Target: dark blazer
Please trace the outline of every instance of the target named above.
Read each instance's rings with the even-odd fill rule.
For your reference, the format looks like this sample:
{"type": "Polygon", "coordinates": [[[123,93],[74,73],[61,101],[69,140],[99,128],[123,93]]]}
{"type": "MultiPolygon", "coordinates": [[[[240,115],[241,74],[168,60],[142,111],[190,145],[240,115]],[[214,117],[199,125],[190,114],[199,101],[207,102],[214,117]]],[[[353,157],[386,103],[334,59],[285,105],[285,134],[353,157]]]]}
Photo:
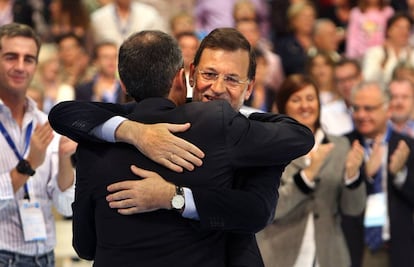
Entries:
{"type": "Polygon", "coordinates": [[[281,57],[283,69],[286,77],[290,75],[299,73],[301,74],[305,73],[305,68],[307,60],[307,53],[293,34],[289,34],[278,38],[275,44],[275,52],[281,57]]]}
{"type": "MultiPolygon", "coordinates": [[[[75,100],[84,101],[94,101],[93,97],[94,93],[94,87],[96,82],[96,78],[92,80],[87,82],[85,82],[80,84],[75,87],[75,100]]],[[[125,96],[121,88],[120,82],[118,82],[116,86],[116,103],[123,103],[125,99],[124,98],[125,96]]],[[[101,101],[104,102],[106,101],[101,101]]]]}
{"type": "MultiPolygon", "coordinates": [[[[126,179],[137,179],[129,170],[129,164],[136,164],[144,168],[156,171],[168,180],[180,185],[188,186],[196,193],[197,187],[209,189],[211,195],[220,195],[219,191],[223,188],[228,189],[232,186],[234,169],[242,167],[263,166],[274,166],[275,162],[286,163],[292,159],[307,152],[313,144],[313,138],[307,128],[285,116],[273,115],[278,124],[252,122],[235,112],[226,102],[216,101],[209,103],[194,103],[174,109],[174,105],[166,99],[149,99],[136,104],[135,111],[128,117],[145,123],[164,122],[181,123],[190,121],[192,125],[190,130],[180,135],[201,148],[207,154],[203,166],[194,171],[177,174],[159,166],[142,155],[133,146],[123,145],[81,143],[78,152],[78,162],[88,162],[88,164],[79,164],[77,172],[77,191],[74,206],[74,247],[82,257],[89,258],[94,256],[96,239],[96,249],[95,265],[100,266],[128,266],[127,262],[138,263],[142,266],[173,266],[179,261],[179,266],[225,266],[225,235],[220,231],[213,232],[202,227],[203,220],[208,228],[221,229],[231,228],[234,219],[228,214],[230,210],[224,210],[223,216],[209,216],[211,207],[206,205],[204,213],[202,207],[197,206],[200,216],[200,223],[185,219],[175,212],[162,210],[131,216],[123,216],[110,209],[105,199],[107,184],[126,179]],[[271,152],[279,148],[290,148],[285,154],[271,152]],[[95,223],[97,236],[86,237],[94,232],[95,223]]],[[[85,113],[76,119],[65,113],[60,113],[58,107],[49,114],[52,127],[63,116],[68,124],[87,135],[90,124],[85,113]]],[[[195,203],[203,202],[203,196],[198,200],[195,193],[195,203]]],[[[244,195],[240,193],[239,198],[243,204],[244,195]]],[[[235,210],[247,208],[235,206],[235,210]]],[[[268,207],[257,207],[262,211],[268,207]]],[[[278,183],[273,182],[273,190],[278,183]]],[[[245,221],[252,218],[245,216],[245,221]]]]}
{"type": "MultiPolygon", "coordinates": [[[[410,148],[410,154],[408,159],[406,165],[408,171],[405,183],[400,188],[393,183],[395,177],[388,171],[387,178],[387,200],[390,224],[390,228],[391,240],[389,249],[391,262],[391,267],[410,267],[414,266],[414,224],[413,220],[414,206],[414,140],[398,133],[392,129],[388,146],[388,164],[390,155],[394,152],[400,140],[404,140],[410,148]]],[[[361,267],[364,248],[364,237],[363,216],[355,217],[347,216],[343,216],[342,225],[346,239],[350,250],[352,261],[352,267],[361,267]]],[[[355,140],[359,140],[361,144],[364,144],[363,137],[356,130],[346,135],[351,143],[355,140]]],[[[360,172],[366,182],[368,192],[371,190],[372,184],[368,182],[364,174],[364,163],[360,172]]]]}

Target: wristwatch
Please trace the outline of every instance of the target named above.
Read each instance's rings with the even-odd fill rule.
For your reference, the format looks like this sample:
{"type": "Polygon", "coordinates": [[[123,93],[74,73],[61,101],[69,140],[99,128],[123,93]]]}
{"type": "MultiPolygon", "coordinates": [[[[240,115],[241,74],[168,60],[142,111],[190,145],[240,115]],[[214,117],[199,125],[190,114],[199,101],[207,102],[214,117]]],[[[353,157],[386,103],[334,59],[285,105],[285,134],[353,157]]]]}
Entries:
{"type": "Polygon", "coordinates": [[[177,186],[175,187],[176,189],[175,194],[172,199],[171,201],[171,205],[173,209],[177,210],[182,211],[183,208],[185,204],[184,191],[182,187],[177,186]]]}
{"type": "Polygon", "coordinates": [[[35,174],[35,170],[33,170],[33,169],[28,161],[24,159],[23,159],[19,161],[16,167],[16,169],[19,173],[24,174],[31,176],[33,176],[35,174]]]}

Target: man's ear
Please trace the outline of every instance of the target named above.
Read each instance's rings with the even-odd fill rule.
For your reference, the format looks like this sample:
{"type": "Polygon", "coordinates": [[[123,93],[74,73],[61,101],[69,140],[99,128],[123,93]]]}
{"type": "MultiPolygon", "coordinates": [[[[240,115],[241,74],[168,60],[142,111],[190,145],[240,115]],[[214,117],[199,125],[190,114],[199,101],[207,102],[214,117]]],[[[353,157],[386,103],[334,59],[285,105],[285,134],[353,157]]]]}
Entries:
{"type": "Polygon", "coordinates": [[[180,105],[184,104],[186,101],[187,92],[185,74],[184,68],[181,68],[177,73],[175,77],[174,78],[168,97],[170,100],[174,102],[177,106],[180,105]]]}
{"type": "Polygon", "coordinates": [[[194,88],[195,84],[194,77],[195,71],[195,67],[193,63],[191,63],[190,66],[189,79],[189,83],[192,88],[194,88]]]}
{"type": "Polygon", "coordinates": [[[250,97],[253,91],[254,87],[255,80],[254,79],[250,81],[247,86],[246,92],[244,98],[244,100],[248,100],[250,97]]]}

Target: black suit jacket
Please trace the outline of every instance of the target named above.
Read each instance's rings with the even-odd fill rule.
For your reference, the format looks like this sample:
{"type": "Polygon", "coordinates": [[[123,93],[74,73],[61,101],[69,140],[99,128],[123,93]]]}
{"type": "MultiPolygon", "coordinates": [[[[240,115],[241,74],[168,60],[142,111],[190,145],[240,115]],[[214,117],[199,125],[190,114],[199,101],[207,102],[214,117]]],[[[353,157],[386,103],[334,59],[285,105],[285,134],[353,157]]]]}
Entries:
{"type": "MultiPolygon", "coordinates": [[[[414,140],[406,136],[400,134],[392,129],[388,145],[388,163],[400,140],[404,140],[408,145],[410,149],[410,154],[408,159],[406,165],[408,171],[405,183],[400,187],[395,186],[394,182],[394,177],[388,170],[387,189],[387,200],[390,224],[390,230],[391,236],[390,249],[391,267],[410,267],[414,266],[414,224],[413,220],[414,206],[414,140]]],[[[350,250],[352,261],[352,267],[361,267],[364,248],[364,235],[363,216],[355,217],[343,216],[342,224],[345,236],[350,250]]],[[[346,135],[351,142],[357,140],[364,145],[363,137],[356,130],[346,135]]],[[[366,165],[362,165],[360,172],[366,182],[368,193],[371,189],[372,185],[366,178],[364,169],[366,165]]]]}
{"type": "MultiPolygon", "coordinates": [[[[248,168],[240,171],[251,179],[235,179],[236,186],[245,186],[249,189],[237,191],[231,190],[229,186],[212,187],[198,182],[194,184],[184,184],[192,188],[200,218],[200,224],[196,223],[203,231],[209,229],[243,231],[254,231],[264,226],[272,215],[277,197],[277,190],[280,174],[283,170],[284,165],[264,167],[263,171],[267,175],[260,176],[260,180],[254,180],[249,177],[254,175],[253,168],[248,168]],[[248,211],[255,211],[249,215],[248,211]]],[[[88,133],[92,128],[113,116],[113,110],[122,113],[119,109],[126,106],[106,105],[111,111],[94,112],[92,117],[96,117],[92,122],[88,117],[91,110],[91,105],[101,105],[103,104],[77,103],[76,110],[68,103],[62,103],[55,107],[50,114],[51,123],[57,131],[79,141],[92,138],[88,133]],[[77,129],[73,133],[73,127],[77,129]]],[[[280,130],[274,140],[283,152],[284,148],[292,150],[284,154],[280,153],[273,153],[268,159],[277,160],[276,162],[285,162],[307,152],[313,144],[313,137],[308,129],[285,116],[275,115],[265,115],[260,119],[280,122],[276,128],[280,130]]],[[[238,260],[234,262],[230,261],[229,266],[263,266],[256,242],[233,242],[238,238],[229,238],[227,246],[232,248],[234,244],[240,250],[244,250],[243,254],[233,253],[234,249],[230,250],[238,260]],[[243,256],[246,260],[240,260],[243,256]]],[[[217,121],[210,125],[198,115],[190,112],[194,116],[184,117],[180,120],[171,122],[183,122],[195,120],[192,124],[192,130],[201,120],[204,130],[200,137],[207,138],[210,142],[204,141],[199,145],[197,140],[189,140],[200,146],[208,154],[214,155],[214,146],[203,147],[211,142],[210,137],[205,136],[205,129],[211,129],[216,127],[217,121]],[[213,149],[212,153],[208,148],[213,149]]],[[[267,139],[268,131],[264,131],[262,136],[249,140],[249,145],[236,154],[247,155],[250,149],[257,149],[258,153],[265,155],[270,152],[268,147],[264,149],[257,145],[267,139]]],[[[153,109],[156,104],[142,109],[141,102],[139,111],[145,114],[153,109]]],[[[246,240],[254,240],[254,234],[245,235],[246,240]]],[[[254,163],[255,165],[265,163],[265,159],[256,158],[260,163],[254,163]]],[[[158,121],[170,121],[169,118],[161,116],[158,121]]],[[[249,166],[241,162],[232,162],[230,164],[249,166]]],[[[129,113],[131,104],[125,110],[124,114],[129,113]]],[[[201,254],[208,255],[203,250],[199,249],[201,254]]],[[[151,118],[149,121],[143,120],[143,122],[154,122],[151,118]]],[[[224,247],[218,246],[219,252],[224,247]]],[[[244,139],[237,138],[239,143],[244,139]]],[[[191,106],[198,106],[194,102],[191,106]]],[[[132,176],[128,179],[137,179],[132,176]]],[[[216,168],[220,165],[214,164],[216,168]]],[[[84,161],[79,157],[80,162],[84,161]]],[[[125,175],[122,179],[127,179],[125,175]]],[[[217,262],[213,264],[222,264],[217,262]]]]}

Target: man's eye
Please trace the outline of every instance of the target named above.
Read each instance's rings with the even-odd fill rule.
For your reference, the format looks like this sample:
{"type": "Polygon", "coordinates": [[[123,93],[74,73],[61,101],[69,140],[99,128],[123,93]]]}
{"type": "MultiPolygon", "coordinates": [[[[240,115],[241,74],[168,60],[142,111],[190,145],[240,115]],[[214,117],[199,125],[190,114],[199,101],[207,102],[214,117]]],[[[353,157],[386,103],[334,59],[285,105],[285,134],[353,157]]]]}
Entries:
{"type": "Polygon", "coordinates": [[[216,73],[206,72],[204,74],[205,78],[210,79],[216,79],[214,78],[218,75],[216,73]]]}
{"type": "Polygon", "coordinates": [[[231,84],[238,84],[239,82],[239,80],[237,78],[229,76],[227,76],[226,79],[227,82],[231,84]]]}

